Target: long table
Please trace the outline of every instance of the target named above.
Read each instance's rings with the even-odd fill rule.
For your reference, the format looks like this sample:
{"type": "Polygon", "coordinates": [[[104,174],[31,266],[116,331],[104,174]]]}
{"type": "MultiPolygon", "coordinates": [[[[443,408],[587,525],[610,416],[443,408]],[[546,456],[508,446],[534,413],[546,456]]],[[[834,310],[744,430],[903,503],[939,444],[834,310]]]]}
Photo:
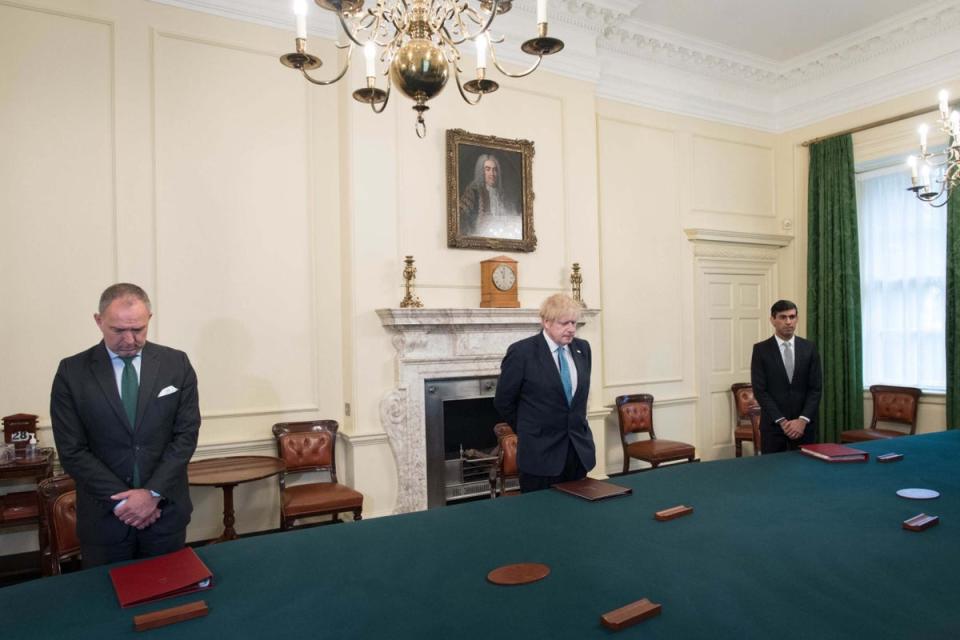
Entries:
{"type": "Polygon", "coordinates": [[[0,635],[4,638],[117,638],[133,635],[131,616],[203,598],[211,608],[209,616],[149,632],[149,638],[449,638],[607,638],[614,634],[599,625],[600,614],[644,597],[662,605],[662,615],[615,634],[619,638],[960,638],[960,432],[942,432],[859,446],[872,453],[869,463],[829,464],[794,453],[684,465],[615,479],[633,488],[633,495],[592,504],[555,491],[459,505],[423,512],[243,539],[196,550],[215,575],[216,585],[206,593],[120,610],[105,567],[0,589],[0,635]],[[496,587],[484,579],[491,569],[514,562],[543,562],[553,570],[545,580],[524,586],[496,587]],[[902,530],[901,521],[922,512],[941,516],[941,524],[921,533],[902,530]],[[694,514],[668,522],[655,522],[653,512],[679,504],[694,506],[694,514]],[[910,501],[894,494],[906,487],[935,488],[942,496],[932,501],[910,501]],[[889,450],[906,454],[903,461],[881,464],[873,457],[889,450]]]}

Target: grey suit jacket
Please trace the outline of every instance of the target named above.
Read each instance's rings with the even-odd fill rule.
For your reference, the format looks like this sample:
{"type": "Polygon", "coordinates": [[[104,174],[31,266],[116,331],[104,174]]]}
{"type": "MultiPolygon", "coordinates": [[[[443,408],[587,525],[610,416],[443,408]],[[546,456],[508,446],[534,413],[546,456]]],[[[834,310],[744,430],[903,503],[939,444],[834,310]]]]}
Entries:
{"type": "Polygon", "coordinates": [[[147,342],[141,352],[140,387],[135,425],[130,425],[123,408],[109,354],[102,342],[92,348],[61,361],[51,391],[51,416],[55,441],[62,466],[77,482],[78,536],[86,544],[111,544],[123,539],[129,529],[113,515],[116,502],[108,497],[131,488],[135,459],[138,465],[143,488],[157,492],[163,499],[161,518],[145,531],[166,535],[185,529],[192,513],[187,474],[187,465],[196,447],[200,422],[196,374],[184,352],[147,342]],[[161,392],[170,387],[177,389],[160,397],[161,392]]]}
{"type": "Polygon", "coordinates": [[[589,342],[575,338],[570,345],[570,352],[577,370],[578,381],[572,404],[568,406],[557,366],[541,332],[511,345],[502,362],[494,403],[501,417],[515,429],[518,436],[518,467],[525,473],[541,476],[556,476],[562,472],[566,458],[568,440],[575,449],[587,471],[595,467],[595,447],[586,416],[587,400],[590,386],[591,352],[589,342]]]}

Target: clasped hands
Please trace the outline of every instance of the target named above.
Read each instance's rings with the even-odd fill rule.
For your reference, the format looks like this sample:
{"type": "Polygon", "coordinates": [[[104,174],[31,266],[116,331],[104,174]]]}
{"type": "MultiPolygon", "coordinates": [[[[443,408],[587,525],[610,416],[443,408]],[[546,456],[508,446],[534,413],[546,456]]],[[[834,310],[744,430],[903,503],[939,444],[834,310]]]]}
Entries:
{"type": "Polygon", "coordinates": [[[131,489],[110,496],[111,500],[124,501],[114,509],[115,516],[123,523],[141,530],[151,525],[159,519],[162,512],[158,505],[160,498],[152,494],[150,490],[144,489],[131,489]]]}
{"type": "Polygon", "coordinates": [[[779,424],[783,431],[791,440],[795,440],[803,436],[807,423],[806,421],[801,418],[797,418],[792,420],[785,420],[779,424]]]}

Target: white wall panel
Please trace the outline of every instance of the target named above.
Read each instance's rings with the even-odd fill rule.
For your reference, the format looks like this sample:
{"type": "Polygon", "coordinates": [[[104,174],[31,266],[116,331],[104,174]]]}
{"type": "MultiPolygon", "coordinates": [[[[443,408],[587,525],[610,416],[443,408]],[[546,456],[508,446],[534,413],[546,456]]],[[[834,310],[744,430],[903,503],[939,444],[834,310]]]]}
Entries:
{"type": "Polygon", "coordinates": [[[598,142],[601,225],[604,351],[605,385],[611,386],[679,380],[683,375],[683,311],[684,304],[683,235],[680,231],[677,194],[680,183],[674,134],[670,131],[602,118],[599,122],[598,142]]]}
{"type": "MultiPolygon", "coordinates": [[[[113,25],[73,15],[0,4],[0,243],[0,301],[0,346],[5,374],[0,389],[0,415],[22,412],[39,414],[43,423],[48,412],[50,387],[59,360],[94,344],[100,337],[92,318],[100,291],[116,277],[116,210],[115,206],[113,25]]],[[[53,444],[47,433],[41,434],[41,444],[53,444]]]]}
{"type": "MultiPolygon", "coordinates": [[[[201,405],[205,414],[239,414],[303,409],[317,406],[317,341],[322,329],[315,318],[308,144],[310,127],[307,88],[300,77],[285,73],[273,54],[159,33],[155,39],[156,203],[158,339],[188,350],[195,362],[201,382],[201,405]]],[[[338,212],[323,212],[335,219],[338,212]]]]}
{"type": "Polygon", "coordinates": [[[700,212],[707,212],[769,217],[775,217],[774,192],[775,163],[773,148],[701,136],[693,136],[693,165],[690,177],[693,188],[693,209],[700,212]]]}

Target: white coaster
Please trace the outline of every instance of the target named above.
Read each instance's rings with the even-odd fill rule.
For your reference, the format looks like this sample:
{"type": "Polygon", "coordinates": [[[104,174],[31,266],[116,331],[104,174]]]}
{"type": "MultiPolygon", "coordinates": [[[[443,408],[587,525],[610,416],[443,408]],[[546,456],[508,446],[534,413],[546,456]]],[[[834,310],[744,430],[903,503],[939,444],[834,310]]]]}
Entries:
{"type": "Polygon", "coordinates": [[[939,497],[940,493],[934,490],[918,488],[906,488],[896,491],[897,495],[904,498],[921,500],[932,499],[939,497]]]}

